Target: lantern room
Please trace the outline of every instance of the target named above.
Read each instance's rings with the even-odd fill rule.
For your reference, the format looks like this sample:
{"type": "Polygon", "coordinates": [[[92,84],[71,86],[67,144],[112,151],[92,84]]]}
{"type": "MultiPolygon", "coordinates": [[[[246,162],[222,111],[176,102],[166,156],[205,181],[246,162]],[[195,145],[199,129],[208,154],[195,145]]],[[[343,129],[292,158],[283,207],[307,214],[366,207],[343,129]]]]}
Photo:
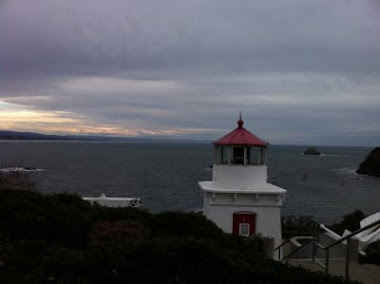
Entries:
{"type": "Polygon", "coordinates": [[[237,128],[227,134],[213,143],[214,147],[213,181],[215,185],[225,188],[251,189],[256,184],[265,184],[267,181],[267,168],[266,163],[267,147],[268,143],[258,137],[243,127],[244,123],[240,115],[237,128]]]}
{"type": "Polygon", "coordinates": [[[248,166],[251,165],[266,165],[266,157],[267,143],[254,135],[243,127],[243,121],[240,114],[237,128],[218,140],[214,142],[214,154],[215,152],[214,163],[217,164],[240,165],[248,166]]]}

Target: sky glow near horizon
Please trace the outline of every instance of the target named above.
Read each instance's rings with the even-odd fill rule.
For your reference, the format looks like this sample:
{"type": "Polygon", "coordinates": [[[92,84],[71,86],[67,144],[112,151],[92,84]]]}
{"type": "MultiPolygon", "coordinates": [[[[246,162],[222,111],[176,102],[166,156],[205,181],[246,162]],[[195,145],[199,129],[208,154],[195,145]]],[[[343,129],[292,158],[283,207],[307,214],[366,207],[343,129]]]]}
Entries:
{"type": "Polygon", "coordinates": [[[237,1],[217,0],[204,1],[144,0],[136,1],[64,0],[15,0],[0,2],[0,129],[40,132],[50,134],[79,134],[207,139],[216,139],[235,127],[238,114],[242,110],[246,128],[272,143],[302,144],[379,145],[380,139],[380,0],[356,1],[352,0],[320,1],[289,0],[285,1],[237,1]]]}

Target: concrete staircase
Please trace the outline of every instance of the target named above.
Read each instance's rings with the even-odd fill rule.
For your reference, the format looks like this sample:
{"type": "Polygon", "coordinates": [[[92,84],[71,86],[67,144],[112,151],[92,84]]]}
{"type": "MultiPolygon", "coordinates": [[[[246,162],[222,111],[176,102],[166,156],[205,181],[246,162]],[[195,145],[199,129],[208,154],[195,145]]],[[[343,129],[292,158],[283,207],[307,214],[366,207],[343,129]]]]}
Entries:
{"type": "MultiPolygon", "coordinates": [[[[361,265],[356,262],[350,262],[350,268],[349,279],[363,282],[365,284],[380,284],[380,267],[376,265],[371,264],[367,264],[361,265]]],[[[345,276],[345,268],[346,260],[343,258],[331,258],[329,266],[329,274],[339,276],[345,276]]],[[[300,266],[306,269],[314,271],[319,271],[323,272],[325,268],[323,268],[314,261],[310,259],[289,259],[288,262],[291,265],[296,266],[300,266]]],[[[324,262],[323,258],[318,261],[324,262]]]]}
{"type": "MultiPolygon", "coordinates": [[[[380,266],[369,264],[362,265],[357,262],[358,256],[357,243],[351,243],[350,241],[349,245],[357,246],[352,250],[349,265],[349,279],[363,282],[365,284],[380,284],[380,266]]],[[[326,253],[325,251],[317,250],[315,256],[315,261],[312,260],[313,250],[313,242],[303,246],[303,247],[295,253],[287,260],[283,260],[283,262],[295,266],[299,266],[314,271],[326,272],[325,270],[320,264],[325,265],[325,259],[326,253]]],[[[345,277],[346,261],[346,243],[340,243],[330,249],[329,266],[328,273],[332,275],[341,276],[345,277]]],[[[283,248],[283,255],[286,255],[303,245],[297,241],[303,237],[294,237],[283,248]]],[[[335,241],[324,234],[320,234],[318,237],[318,243],[324,246],[327,246],[335,241]]],[[[312,237],[304,237],[305,240],[312,237]]]]}
{"type": "MultiPolygon", "coordinates": [[[[380,227],[380,219],[376,217],[376,220],[369,224],[364,224],[360,229],[341,237],[324,226],[312,220],[296,232],[296,236],[286,240],[274,250],[277,255],[277,259],[281,259],[285,263],[296,266],[300,266],[306,269],[328,273],[337,276],[342,276],[345,278],[360,281],[366,284],[380,284],[380,266],[369,264],[362,265],[358,263],[359,245],[359,240],[357,237],[361,233],[370,229],[378,231],[380,227]],[[308,235],[302,237],[302,232],[306,231],[308,229],[308,235]]],[[[365,253],[361,250],[360,253],[365,253]]]]}

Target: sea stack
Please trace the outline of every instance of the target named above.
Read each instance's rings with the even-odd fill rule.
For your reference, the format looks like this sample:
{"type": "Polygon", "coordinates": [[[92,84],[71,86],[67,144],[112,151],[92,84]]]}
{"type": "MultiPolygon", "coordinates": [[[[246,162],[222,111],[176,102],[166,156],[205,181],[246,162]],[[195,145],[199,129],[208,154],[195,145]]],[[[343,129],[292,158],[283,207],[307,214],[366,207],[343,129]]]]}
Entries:
{"type": "Polygon", "coordinates": [[[307,148],[304,152],[304,155],[321,155],[321,154],[317,149],[313,147],[311,147],[307,148]]]}
{"type": "Polygon", "coordinates": [[[359,168],[356,172],[359,174],[373,176],[380,177],[380,147],[376,147],[369,153],[364,161],[360,164],[359,168]]]}

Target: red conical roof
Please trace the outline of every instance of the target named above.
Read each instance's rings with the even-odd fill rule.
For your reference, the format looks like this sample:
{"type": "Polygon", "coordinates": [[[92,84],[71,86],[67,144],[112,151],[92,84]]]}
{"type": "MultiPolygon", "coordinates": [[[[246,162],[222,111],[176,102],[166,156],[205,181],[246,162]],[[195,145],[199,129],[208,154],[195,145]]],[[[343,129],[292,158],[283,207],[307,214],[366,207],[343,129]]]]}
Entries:
{"type": "Polygon", "coordinates": [[[266,146],[269,144],[263,140],[262,140],[243,127],[243,121],[241,118],[241,114],[238,121],[237,120],[238,126],[237,128],[213,143],[218,146],[236,145],[255,146],[266,146]]]}

